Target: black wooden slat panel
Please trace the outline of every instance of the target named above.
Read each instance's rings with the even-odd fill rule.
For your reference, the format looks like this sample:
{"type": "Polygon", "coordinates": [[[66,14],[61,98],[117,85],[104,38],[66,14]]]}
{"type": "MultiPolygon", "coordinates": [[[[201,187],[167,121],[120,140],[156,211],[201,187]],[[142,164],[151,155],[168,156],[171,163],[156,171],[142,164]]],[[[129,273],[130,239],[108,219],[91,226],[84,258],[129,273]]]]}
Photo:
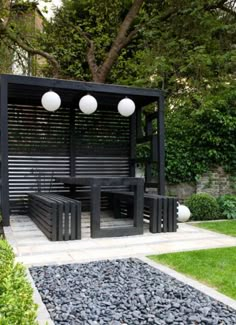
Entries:
{"type": "Polygon", "coordinates": [[[168,226],[167,221],[168,223],[167,207],[167,199],[165,198],[160,199],[162,200],[163,217],[163,232],[167,232],[168,230],[168,226]]]}
{"type": "Polygon", "coordinates": [[[9,155],[18,155],[28,154],[32,155],[37,154],[49,154],[53,152],[53,155],[61,155],[60,154],[68,155],[69,134],[70,130],[69,125],[69,109],[62,108],[54,113],[49,113],[41,107],[33,107],[29,106],[19,107],[16,105],[9,105],[8,109],[9,113],[9,121],[8,125],[9,131],[9,155]]]}
{"type": "Polygon", "coordinates": [[[162,210],[162,199],[158,200],[157,201],[157,233],[160,233],[162,229],[162,226],[161,228],[162,224],[163,217],[162,210]]]}
{"type": "Polygon", "coordinates": [[[177,198],[173,198],[172,202],[173,216],[172,214],[173,222],[173,231],[176,231],[177,229],[177,205],[178,207],[177,202],[177,198]]]}
{"type": "Polygon", "coordinates": [[[91,157],[94,152],[100,156],[115,156],[119,157],[124,156],[129,157],[130,135],[130,119],[122,117],[116,110],[111,110],[108,108],[99,109],[92,115],[82,114],[78,108],[76,112],[75,125],[76,151],[76,156],[90,155],[91,157]]]}
{"type": "Polygon", "coordinates": [[[75,239],[77,234],[76,229],[76,221],[77,223],[76,216],[76,207],[73,203],[71,206],[71,229],[70,227],[71,235],[71,240],[75,239]]]}
{"type": "MultiPolygon", "coordinates": [[[[71,141],[70,134],[71,131],[70,108],[61,108],[57,111],[53,113],[49,113],[40,106],[14,105],[9,105],[9,120],[8,124],[9,132],[9,155],[8,159],[9,167],[9,175],[10,197],[11,213],[26,213],[28,202],[27,193],[42,191],[42,192],[69,193],[69,187],[58,183],[54,183],[54,177],[65,176],[70,176],[70,145],[71,141]]],[[[116,110],[108,107],[104,108],[99,107],[97,111],[90,116],[85,115],[77,108],[75,108],[74,129],[75,152],[76,162],[76,176],[129,176],[130,166],[129,167],[130,139],[130,119],[122,117],[116,110]]],[[[78,187],[77,190],[79,195],[87,192],[86,206],[89,208],[89,189],[84,187],[78,187]]],[[[102,208],[107,207],[107,200],[103,199],[102,208]]]]}
{"type": "Polygon", "coordinates": [[[17,156],[13,155],[8,158],[9,164],[9,183],[10,193],[11,213],[25,213],[27,208],[27,193],[38,192],[40,191],[45,192],[69,192],[69,188],[55,182],[53,177],[69,175],[69,157],[53,156],[48,157],[42,156],[29,156],[25,155],[17,156]]]}
{"type": "MultiPolygon", "coordinates": [[[[81,236],[81,221],[80,219],[80,223],[78,219],[76,221],[76,233],[75,231],[76,238],[80,238],[78,237],[81,236]]],[[[81,205],[77,205],[76,208],[76,213],[77,215],[81,215],[81,205]]]]}
{"type": "Polygon", "coordinates": [[[167,226],[168,232],[172,232],[173,230],[173,210],[172,206],[171,201],[170,199],[167,199],[168,209],[168,228],[167,226]]]}

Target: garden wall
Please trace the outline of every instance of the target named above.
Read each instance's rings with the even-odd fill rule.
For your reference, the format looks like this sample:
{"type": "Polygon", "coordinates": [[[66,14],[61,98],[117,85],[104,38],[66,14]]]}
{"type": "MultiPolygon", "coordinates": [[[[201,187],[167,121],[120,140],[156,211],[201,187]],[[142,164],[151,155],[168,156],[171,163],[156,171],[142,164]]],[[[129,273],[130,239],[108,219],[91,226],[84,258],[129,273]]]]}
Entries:
{"type": "Polygon", "coordinates": [[[183,200],[192,194],[195,193],[205,192],[217,197],[224,194],[236,194],[236,177],[226,173],[222,167],[218,167],[201,176],[199,180],[194,184],[185,183],[177,184],[167,184],[166,189],[166,194],[169,195],[178,197],[181,200],[183,200]]]}

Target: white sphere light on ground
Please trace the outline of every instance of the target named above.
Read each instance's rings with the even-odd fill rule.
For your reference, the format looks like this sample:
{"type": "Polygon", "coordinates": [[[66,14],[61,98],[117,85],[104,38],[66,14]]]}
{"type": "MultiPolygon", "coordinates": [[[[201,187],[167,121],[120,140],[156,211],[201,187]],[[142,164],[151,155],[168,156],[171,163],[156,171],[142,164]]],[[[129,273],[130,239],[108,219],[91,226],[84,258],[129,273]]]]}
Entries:
{"type": "Polygon", "coordinates": [[[177,212],[177,220],[180,222],[184,222],[188,221],[191,215],[191,213],[188,207],[184,205],[182,205],[178,203],[177,212]]]}
{"type": "Polygon", "coordinates": [[[52,91],[48,91],[42,96],[41,101],[42,106],[47,110],[47,111],[52,112],[56,111],[61,105],[61,99],[59,95],[56,92],[52,91]]]}
{"type": "Polygon", "coordinates": [[[132,100],[128,98],[125,98],[121,100],[118,104],[118,109],[119,113],[123,116],[128,117],[134,113],[135,109],[135,104],[132,100]]]}
{"type": "Polygon", "coordinates": [[[89,95],[86,95],[82,97],[79,102],[79,107],[81,111],[85,114],[89,115],[95,112],[98,106],[97,101],[93,96],[89,95]]]}

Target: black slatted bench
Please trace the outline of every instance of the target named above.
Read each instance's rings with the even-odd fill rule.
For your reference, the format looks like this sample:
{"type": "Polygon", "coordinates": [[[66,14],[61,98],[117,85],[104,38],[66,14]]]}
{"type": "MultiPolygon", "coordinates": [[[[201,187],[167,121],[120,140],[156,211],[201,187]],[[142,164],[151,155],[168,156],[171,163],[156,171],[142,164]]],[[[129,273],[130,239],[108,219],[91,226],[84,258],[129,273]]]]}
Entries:
{"type": "MultiPolygon", "coordinates": [[[[177,228],[177,198],[157,195],[158,194],[146,193],[144,195],[144,212],[149,214],[149,228],[150,232],[154,233],[167,232],[176,232],[177,228]]],[[[129,210],[132,209],[131,205],[133,200],[134,194],[133,192],[112,191],[105,191],[110,197],[110,201],[114,212],[115,218],[119,218],[121,211],[121,202],[124,201],[128,204],[127,209],[127,213],[129,216],[129,210]]]]}
{"type": "Polygon", "coordinates": [[[50,193],[29,193],[29,215],[36,224],[41,230],[50,240],[55,241],[70,240],[81,239],[81,204],[79,201],[68,198],[61,195],[50,193]]]}

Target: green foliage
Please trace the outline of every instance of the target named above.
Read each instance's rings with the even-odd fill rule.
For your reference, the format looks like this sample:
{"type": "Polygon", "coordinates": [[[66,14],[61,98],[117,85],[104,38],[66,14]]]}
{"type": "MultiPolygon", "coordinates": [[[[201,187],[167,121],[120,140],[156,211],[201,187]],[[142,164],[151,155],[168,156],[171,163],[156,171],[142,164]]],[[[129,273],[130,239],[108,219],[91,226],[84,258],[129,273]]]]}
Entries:
{"type": "Polygon", "coordinates": [[[14,258],[14,254],[12,249],[8,243],[4,240],[0,240],[0,324],[5,325],[36,325],[36,314],[37,306],[33,303],[32,294],[32,289],[30,285],[26,279],[26,272],[24,266],[19,263],[15,263],[14,258]]]}
{"type": "Polygon", "coordinates": [[[219,197],[217,200],[218,203],[220,208],[220,212],[221,212],[223,216],[227,217],[229,219],[236,219],[236,195],[231,195],[227,194],[219,197]]]}
{"type": "Polygon", "coordinates": [[[149,4],[152,9],[151,19],[147,22],[144,32],[146,45],[141,66],[143,82],[147,85],[162,88],[167,92],[166,119],[166,178],[170,183],[189,182],[194,181],[205,172],[218,165],[223,166],[227,172],[233,173],[236,169],[236,112],[235,108],[236,96],[235,86],[236,50],[234,43],[236,31],[236,23],[233,15],[223,13],[219,10],[210,10],[211,6],[217,5],[217,1],[211,1],[207,6],[204,0],[184,1],[177,1],[171,0],[161,4],[157,2],[149,4]],[[176,13],[171,15],[171,11],[176,13]]]}
{"type": "Polygon", "coordinates": [[[27,51],[22,48],[21,44],[23,44],[29,48],[37,48],[38,44],[38,34],[40,34],[40,30],[35,26],[42,17],[37,10],[38,1],[20,0],[8,1],[10,0],[0,0],[0,73],[33,74],[35,73],[36,63],[35,57],[29,55],[27,51]],[[10,4],[9,8],[7,4],[10,4]]]}
{"type": "MultiPolygon", "coordinates": [[[[86,36],[94,42],[95,50],[96,64],[99,65],[103,62],[117,34],[118,29],[124,18],[128,12],[132,3],[132,0],[117,0],[110,2],[103,0],[99,1],[93,0],[82,1],[70,0],[64,0],[62,7],[57,10],[54,20],[49,22],[45,22],[45,28],[42,37],[41,45],[43,49],[53,54],[60,63],[62,70],[62,74],[65,78],[69,78],[90,81],[92,76],[88,66],[87,57],[87,47],[86,36]]],[[[138,39],[133,40],[128,46],[121,51],[117,60],[113,68],[108,77],[108,82],[113,83],[118,83],[129,84],[137,78],[139,70],[138,64],[142,58],[141,53],[144,49],[140,47],[138,39]]],[[[134,27],[139,21],[139,17],[135,22],[134,27]]],[[[50,68],[45,73],[51,74],[50,68]]]]}
{"type": "Polygon", "coordinates": [[[211,220],[219,218],[220,213],[219,211],[219,207],[216,199],[212,196],[206,193],[200,193],[196,194],[193,194],[187,199],[185,203],[189,208],[191,212],[191,219],[194,220],[211,220]]]}
{"type": "Polygon", "coordinates": [[[230,85],[222,84],[221,87],[213,88],[206,92],[202,91],[202,95],[196,93],[169,100],[169,107],[166,113],[166,170],[167,180],[172,183],[195,181],[203,173],[216,166],[223,166],[227,172],[232,173],[236,170],[236,144],[235,140],[236,132],[236,112],[235,108],[236,94],[235,88],[230,85]]]}

